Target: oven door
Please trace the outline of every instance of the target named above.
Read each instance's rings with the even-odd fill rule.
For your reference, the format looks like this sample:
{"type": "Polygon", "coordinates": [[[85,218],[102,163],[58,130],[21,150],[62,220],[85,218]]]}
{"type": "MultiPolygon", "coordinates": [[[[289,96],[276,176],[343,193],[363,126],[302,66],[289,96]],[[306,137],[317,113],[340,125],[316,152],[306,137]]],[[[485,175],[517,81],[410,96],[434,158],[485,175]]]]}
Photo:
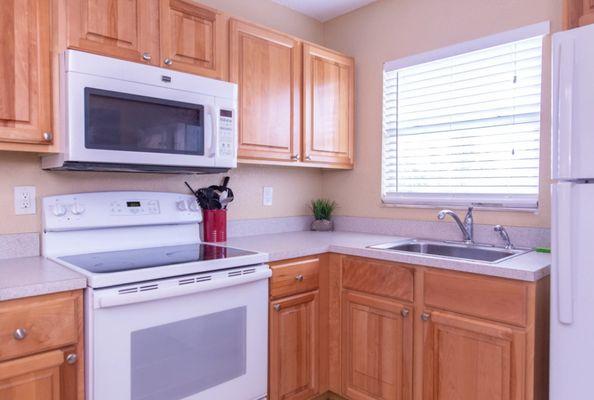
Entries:
{"type": "Polygon", "coordinates": [[[216,104],[216,98],[188,91],[74,72],[68,72],[66,76],[66,100],[65,121],[68,133],[67,156],[69,161],[128,164],[203,167],[214,167],[216,163],[216,142],[219,110],[216,104]]]}
{"type": "Polygon", "coordinates": [[[265,266],[249,269],[249,276],[241,270],[225,271],[229,279],[206,279],[204,274],[193,277],[180,277],[172,280],[143,283],[136,287],[122,287],[90,291],[88,297],[87,351],[88,399],[97,400],[115,399],[148,400],[206,400],[219,399],[252,400],[265,398],[267,385],[268,278],[271,271],[265,266]]]}

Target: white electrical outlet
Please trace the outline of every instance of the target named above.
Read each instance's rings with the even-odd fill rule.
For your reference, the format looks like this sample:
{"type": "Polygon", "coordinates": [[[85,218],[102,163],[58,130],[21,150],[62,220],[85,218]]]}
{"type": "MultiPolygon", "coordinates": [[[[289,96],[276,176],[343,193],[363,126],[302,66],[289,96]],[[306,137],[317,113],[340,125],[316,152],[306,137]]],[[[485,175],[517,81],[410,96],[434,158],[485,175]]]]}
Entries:
{"type": "Polygon", "coordinates": [[[17,215],[36,214],[36,188],[33,186],[18,186],[14,188],[14,202],[15,214],[17,215]]]}
{"type": "Polygon", "coordinates": [[[264,207],[265,206],[272,206],[273,202],[273,188],[271,187],[263,187],[263,195],[262,199],[264,207]]]}

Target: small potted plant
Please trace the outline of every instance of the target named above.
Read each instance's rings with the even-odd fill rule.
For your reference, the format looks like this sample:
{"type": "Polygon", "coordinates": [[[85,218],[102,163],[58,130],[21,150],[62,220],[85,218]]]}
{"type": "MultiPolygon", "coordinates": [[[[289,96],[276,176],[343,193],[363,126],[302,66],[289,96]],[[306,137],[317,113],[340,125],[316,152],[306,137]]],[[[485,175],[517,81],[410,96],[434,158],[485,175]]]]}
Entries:
{"type": "Polygon", "coordinates": [[[337,206],[336,202],[326,199],[317,199],[311,201],[310,207],[314,215],[315,219],[312,223],[311,229],[314,231],[333,231],[333,223],[331,220],[331,216],[333,212],[337,206]]]}

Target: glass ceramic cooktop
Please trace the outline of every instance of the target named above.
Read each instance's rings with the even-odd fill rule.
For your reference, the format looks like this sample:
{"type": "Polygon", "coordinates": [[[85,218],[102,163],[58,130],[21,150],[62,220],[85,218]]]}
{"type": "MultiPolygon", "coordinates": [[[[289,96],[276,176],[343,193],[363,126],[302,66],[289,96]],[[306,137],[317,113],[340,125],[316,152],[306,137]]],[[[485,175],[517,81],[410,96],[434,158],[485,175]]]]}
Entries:
{"type": "Polygon", "coordinates": [[[91,253],[59,257],[58,259],[93,273],[109,273],[139,269],[166,266],[178,264],[236,257],[256,254],[256,253],[233,248],[206,244],[192,244],[128,250],[91,253]]]}

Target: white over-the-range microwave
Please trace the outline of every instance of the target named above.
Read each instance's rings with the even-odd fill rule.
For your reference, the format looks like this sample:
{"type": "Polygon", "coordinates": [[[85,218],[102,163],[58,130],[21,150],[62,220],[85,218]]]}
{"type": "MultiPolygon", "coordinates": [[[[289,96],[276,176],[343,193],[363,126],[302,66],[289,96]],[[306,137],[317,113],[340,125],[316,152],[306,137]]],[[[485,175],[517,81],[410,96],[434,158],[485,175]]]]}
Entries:
{"type": "Polygon", "coordinates": [[[43,169],[182,173],[198,173],[221,172],[237,166],[237,88],[236,84],[165,69],[72,50],[62,53],[60,68],[60,153],[43,157],[42,164],[43,169]]]}

